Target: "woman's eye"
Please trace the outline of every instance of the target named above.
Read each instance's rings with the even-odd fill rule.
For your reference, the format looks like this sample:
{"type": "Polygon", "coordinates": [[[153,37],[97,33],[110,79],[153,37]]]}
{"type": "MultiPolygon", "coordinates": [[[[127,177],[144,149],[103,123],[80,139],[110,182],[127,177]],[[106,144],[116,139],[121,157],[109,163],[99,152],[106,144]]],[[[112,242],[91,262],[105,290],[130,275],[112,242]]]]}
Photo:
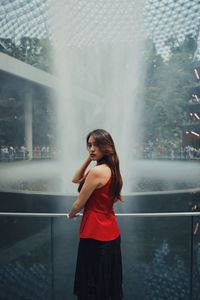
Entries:
{"type": "Polygon", "coordinates": [[[89,148],[93,147],[97,148],[99,146],[95,143],[91,144],[88,144],[87,147],[89,148]]]}

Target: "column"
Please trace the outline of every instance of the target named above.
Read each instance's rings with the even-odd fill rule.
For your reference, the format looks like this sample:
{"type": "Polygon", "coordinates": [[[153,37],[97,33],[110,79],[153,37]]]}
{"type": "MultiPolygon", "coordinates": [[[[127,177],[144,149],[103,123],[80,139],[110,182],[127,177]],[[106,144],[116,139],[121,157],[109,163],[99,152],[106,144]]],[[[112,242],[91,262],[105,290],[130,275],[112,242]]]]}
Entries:
{"type": "Polygon", "coordinates": [[[24,100],[24,105],[25,123],[25,137],[24,142],[25,140],[25,146],[28,151],[28,159],[31,160],[32,160],[33,154],[33,147],[32,128],[32,110],[33,92],[33,88],[31,85],[27,85],[26,89],[25,87],[24,100]]]}

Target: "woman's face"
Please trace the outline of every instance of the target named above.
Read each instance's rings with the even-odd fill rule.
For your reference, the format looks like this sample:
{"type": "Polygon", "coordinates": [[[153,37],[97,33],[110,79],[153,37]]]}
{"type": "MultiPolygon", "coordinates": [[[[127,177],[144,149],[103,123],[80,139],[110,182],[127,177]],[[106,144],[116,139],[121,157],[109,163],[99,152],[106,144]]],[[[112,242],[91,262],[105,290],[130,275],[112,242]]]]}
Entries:
{"type": "Polygon", "coordinates": [[[95,140],[93,136],[90,136],[88,140],[87,147],[89,154],[91,159],[95,161],[99,161],[101,158],[102,160],[103,154],[101,150],[98,145],[97,145],[95,140]]]}

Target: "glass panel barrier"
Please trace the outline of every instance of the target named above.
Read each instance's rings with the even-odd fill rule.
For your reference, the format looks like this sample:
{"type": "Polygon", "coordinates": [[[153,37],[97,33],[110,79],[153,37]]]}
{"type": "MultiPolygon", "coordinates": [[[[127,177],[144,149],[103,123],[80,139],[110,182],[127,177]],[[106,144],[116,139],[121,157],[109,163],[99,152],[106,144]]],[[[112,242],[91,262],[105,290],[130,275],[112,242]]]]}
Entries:
{"type": "Polygon", "coordinates": [[[78,246],[78,234],[80,219],[72,220],[68,220],[64,217],[62,218],[55,218],[54,221],[54,278],[55,300],[68,299],[77,299],[73,294],[73,284],[76,261],[76,258],[78,246]]]}
{"type": "MultiPolygon", "coordinates": [[[[122,234],[122,248],[124,281],[124,300],[152,300],[157,299],[190,300],[191,290],[191,217],[147,218],[142,218],[126,217],[120,216],[118,219],[122,234]]],[[[73,279],[75,266],[78,241],[77,234],[80,220],[72,221],[68,225],[62,217],[54,220],[54,255],[55,263],[54,274],[55,300],[66,299],[77,299],[72,297],[73,283],[73,279]]]]}
{"type": "Polygon", "coordinates": [[[1,216],[0,219],[1,228],[0,249],[0,300],[33,300],[52,299],[53,291],[53,280],[52,247],[52,223],[50,218],[19,217],[1,216]]]}
{"type": "MultiPolygon", "coordinates": [[[[124,299],[147,300],[160,299],[186,300],[199,299],[199,235],[193,236],[192,231],[198,223],[192,223],[193,217],[131,217],[119,216],[118,220],[122,235],[122,249],[124,280],[124,299]]],[[[43,299],[77,299],[73,295],[73,283],[78,243],[78,230],[80,223],[80,218],[73,220],[68,220],[64,217],[57,218],[11,217],[1,215],[0,219],[2,231],[0,245],[1,249],[0,262],[0,299],[8,300],[13,299],[32,299],[36,300],[43,299]]]]}
{"type": "MultiPolygon", "coordinates": [[[[199,219],[200,213],[198,208],[199,192],[189,193],[148,194],[127,196],[123,205],[117,204],[116,212],[121,232],[122,244],[124,300],[200,300],[200,231],[199,219]]],[[[79,239],[78,235],[81,218],[71,220],[67,219],[65,212],[69,209],[74,198],[58,195],[2,193],[0,195],[0,223],[1,227],[0,250],[0,300],[39,300],[48,299],[52,300],[77,299],[73,294],[73,284],[77,252],[79,239]]]]}
{"type": "Polygon", "coordinates": [[[194,217],[193,228],[193,251],[193,259],[192,272],[193,278],[192,276],[193,284],[193,299],[195,299],[200,300],[200,218],[198,217],[194,217]]]}
{"type": "Polygon", "coordinates": [[[125,299],[142,299],[146,300],[161,299],[185,299],[190,299],[190,262],[191,250],[190,246],[191,232],[191,222],[189,218],[172,218],[142,218],[136,219],[132,218],[120,219],[120,224],[123,232],[126,233],[123,238],[124,242],[123,244],[124,272],[124,291],[125,299]]]}

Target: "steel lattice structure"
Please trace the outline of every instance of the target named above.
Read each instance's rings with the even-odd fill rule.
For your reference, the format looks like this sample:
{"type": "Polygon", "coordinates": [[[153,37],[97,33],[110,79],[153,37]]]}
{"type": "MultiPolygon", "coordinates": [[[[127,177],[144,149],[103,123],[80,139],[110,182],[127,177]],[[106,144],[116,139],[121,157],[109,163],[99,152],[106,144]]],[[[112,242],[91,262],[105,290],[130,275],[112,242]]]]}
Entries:
{"type": "Polygon", "coordinates": [[[156,43],[157,52],[166,58],[170,55],[170,47],[167,43],[168,40],[173,39],[175,43],[179,44],[184,40],[186,35],[196,36],[199,40],[200,18],[200,0],[99,0],[62,0],[58,1],[52,0],[2,0],[0,8],[0,38],[12,38],[17,43],[19,39],[23,36],[42,38],[51,38],[55,28],[65,28],[66,42],[70,45],[77,46],[90,45],[96,42],[134,42],[136,32],[142,31],[156,43]],[[60,19],[61,12],[64,17],[60,19]]]}

